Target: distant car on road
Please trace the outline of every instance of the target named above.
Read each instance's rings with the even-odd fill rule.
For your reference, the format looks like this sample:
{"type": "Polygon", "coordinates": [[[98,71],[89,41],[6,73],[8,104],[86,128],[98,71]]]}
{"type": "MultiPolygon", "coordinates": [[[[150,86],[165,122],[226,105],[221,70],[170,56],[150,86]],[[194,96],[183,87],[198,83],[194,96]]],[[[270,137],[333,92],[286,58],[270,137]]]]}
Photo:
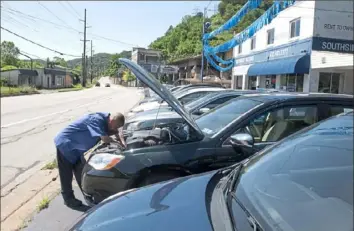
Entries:
{"type": "Polygon", "coordinates": [[[98,87],[100,87],[100,82],[96,82],[95,86],[98,87]]]}
{"type": "Polygon", "coordinates": [[[110,85],[111,84],[107,83],[106,82],[105,87],[110,87],[110,85]]]}

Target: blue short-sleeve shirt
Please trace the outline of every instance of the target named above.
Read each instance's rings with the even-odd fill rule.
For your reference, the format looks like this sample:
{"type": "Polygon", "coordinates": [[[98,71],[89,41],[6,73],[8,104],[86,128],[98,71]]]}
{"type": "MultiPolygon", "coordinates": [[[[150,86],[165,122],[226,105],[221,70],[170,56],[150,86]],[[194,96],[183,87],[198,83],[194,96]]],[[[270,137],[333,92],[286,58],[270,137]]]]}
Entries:
{"type": "Polygon", "coordinates": [[[54,141],[56,146],[59,150],[64,156],[67,160],[74,164],[80,159],[83,154],[94,146],[99,141],[101,136],[105,136],[108,135],[108,125],[109,113],[98,112],[83,116],[69,125],[65,128],[55,137],[54,141]]]}

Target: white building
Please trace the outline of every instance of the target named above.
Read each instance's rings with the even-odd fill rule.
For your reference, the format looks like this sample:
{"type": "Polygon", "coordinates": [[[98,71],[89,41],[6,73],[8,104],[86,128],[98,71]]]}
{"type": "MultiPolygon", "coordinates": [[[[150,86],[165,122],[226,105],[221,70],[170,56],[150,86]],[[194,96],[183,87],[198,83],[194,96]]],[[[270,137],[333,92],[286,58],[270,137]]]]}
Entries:
{"type": "Polygon", "coordinates": [[[325,92],[349,94],[353,94],[353,55],[354,51],[353,18],[353,1],[296,1],[294,5],[281,12],[269,25],[265,26],[252,37],[234,48],[235,65],[232,76],[232,87],[239,89],[273,88],[299,92],[325,92]]]}

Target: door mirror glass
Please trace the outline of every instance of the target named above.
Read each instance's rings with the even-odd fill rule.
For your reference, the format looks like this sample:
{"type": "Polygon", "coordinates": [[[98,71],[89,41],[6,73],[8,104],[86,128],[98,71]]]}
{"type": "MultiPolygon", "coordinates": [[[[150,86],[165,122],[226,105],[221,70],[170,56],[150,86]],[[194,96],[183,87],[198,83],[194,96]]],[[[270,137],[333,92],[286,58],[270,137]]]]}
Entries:
{"type": "Polygon", "coordinates": [[[211,110],[208,108],[202,108],[200,109],[199,110],[199,114],[201,115],[208,112],[209,111],[211,110]]]}
{"type": "Polygon", "coordinates": [[[249,156],[253,154],[254,150],[253,145],[254,147],[254,138],[249,134],[245,133],[241,133],[239,134],[235,134],[230,137],[230,142],[235,151],[244,155],[249,156]]]}

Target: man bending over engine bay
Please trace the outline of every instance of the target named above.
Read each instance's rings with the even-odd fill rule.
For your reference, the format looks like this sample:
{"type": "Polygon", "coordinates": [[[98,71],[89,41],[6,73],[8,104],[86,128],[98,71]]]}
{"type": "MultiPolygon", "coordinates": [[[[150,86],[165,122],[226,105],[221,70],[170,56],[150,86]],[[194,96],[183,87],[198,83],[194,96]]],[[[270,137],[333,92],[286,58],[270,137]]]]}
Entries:
{"type": "Polygon", "coordinates": [[[56,136],[54,140],[57,151],[57,158],[61,188],[61,192],[66,206],[73,208],[82,206],[82,202],[75,198],[72,188],[72,183],[73,173],[80,188],[81,188],[81,179],[82,171],[86,161],[83,154],[92,148],[101,140],[105,143],[109,143],[115,140],[110,135],[116,135],[117,140],[120,140],[123,146],[126,146],[121,129],[125,122],[125,118],[123,114],[117,112],[113,117],[110,113],[98,112],[86,115],[73,122],[65,128],[56,136]]]}

